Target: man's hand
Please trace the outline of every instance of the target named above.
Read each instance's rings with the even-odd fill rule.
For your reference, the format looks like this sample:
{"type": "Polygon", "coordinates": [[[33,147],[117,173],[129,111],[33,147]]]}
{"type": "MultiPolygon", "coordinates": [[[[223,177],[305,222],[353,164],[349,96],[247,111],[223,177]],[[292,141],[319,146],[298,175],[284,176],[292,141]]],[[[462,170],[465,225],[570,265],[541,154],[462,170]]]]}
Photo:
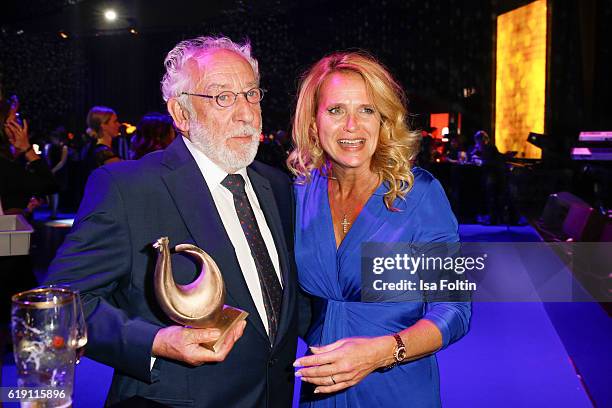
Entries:
{"type": "Polygon", "coordinates": [[[236,342],[242,335],[247,321],[242,321],[233,328],[227,335],[218,351],[214,352],[202,346],[202,343],[206,343],[214,341],[219,338],[221,332],[217,329],[204,329],[186,328],[178,326],[171,326],[161,329],[155,337],[153,344],[152,351],[153,357],[162,357],[187,363],[191,365],[196,366],[211,362],[220,362],[224,360],[236,342]]]}

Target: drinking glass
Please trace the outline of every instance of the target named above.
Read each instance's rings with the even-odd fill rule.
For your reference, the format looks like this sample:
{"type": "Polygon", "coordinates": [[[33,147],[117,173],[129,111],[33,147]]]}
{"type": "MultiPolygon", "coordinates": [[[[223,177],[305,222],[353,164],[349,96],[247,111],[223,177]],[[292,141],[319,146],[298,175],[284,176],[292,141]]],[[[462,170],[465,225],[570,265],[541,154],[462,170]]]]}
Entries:
{"type": "Polygon", "coordinates": [[[74,368],[79,356],[78,352],[87,343],[87,332],[79,294],[65,287],[49,286],[18,293],[12,297],[12,331],[18,386],[27,388],[63,390],[62,396],[45,399],[38,399],[21,404],[27,407],[70,407],[72,403],[74,368]]]}

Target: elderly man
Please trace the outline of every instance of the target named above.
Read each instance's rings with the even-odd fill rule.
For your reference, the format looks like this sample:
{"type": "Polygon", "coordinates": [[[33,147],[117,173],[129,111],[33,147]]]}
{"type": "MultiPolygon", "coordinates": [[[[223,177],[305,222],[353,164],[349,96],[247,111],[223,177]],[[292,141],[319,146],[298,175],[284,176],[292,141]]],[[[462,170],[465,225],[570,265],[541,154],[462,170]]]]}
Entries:
{"type": "MultiPolygon", "coordinates": [[[[166,57],[162,91],[169,111],[181,135],[164,152],[155,152],[137,161],[112,164],[96,170],[91,176],[73,228],[50,268],[49,283],[68,283],[82,294],[89,330],[88,356],[116,369],[107,401],[109,405],[132,397],[152,400],[171,406],[218,407],[279,407],[291,405],[294,380],[292,364],[296,353],[297,318],[295,271],[292,255],[292,193],[289,179],[277,170],[254,161],[262,124],[260,103],[264,91],[259,88],[258,62],[250,55],[250,46],[237,44],[226,38],[201,37],[179,43],[166,57]],[[192,243],[207,251],[220,267],[226,286],[226,303],[249,312],[247,320],[233,329],[216,353],[200,345],[215,339],[220,334],[212,329],[185,328],[172,323],[161,312],[153,292],[154,252],[150,245],[162,236],[168,236],[171,244],[192,243]]],[[[189,260],[176,256],[172,258],[175,281],[184,284],[192,281],[198,273],[189,260]]]]}

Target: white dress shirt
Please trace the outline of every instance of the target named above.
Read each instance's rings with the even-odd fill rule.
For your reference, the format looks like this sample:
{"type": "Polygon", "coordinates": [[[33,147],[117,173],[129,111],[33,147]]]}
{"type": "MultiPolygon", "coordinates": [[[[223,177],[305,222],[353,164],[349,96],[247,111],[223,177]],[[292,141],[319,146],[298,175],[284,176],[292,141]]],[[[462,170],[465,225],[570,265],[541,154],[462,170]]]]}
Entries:
{"type": "MultiPolygon", "coordinates": [[[[268,321],[258,274],[255,262],[240,223],[234,204],[233,194],[221,184],[228,173],[213,162],[191,142],[187,138],[182,137],[189,151],[194,158],[204,178],[226,231],[232,244],[242,273],[261,319],[267,332],[269,332],[268,321]]],[[[282,286],[278,255],[272,235],[245,168],[235,173],[242,175],[246,182],[245,187],[246,193],[278,278],[282,286]]]]}

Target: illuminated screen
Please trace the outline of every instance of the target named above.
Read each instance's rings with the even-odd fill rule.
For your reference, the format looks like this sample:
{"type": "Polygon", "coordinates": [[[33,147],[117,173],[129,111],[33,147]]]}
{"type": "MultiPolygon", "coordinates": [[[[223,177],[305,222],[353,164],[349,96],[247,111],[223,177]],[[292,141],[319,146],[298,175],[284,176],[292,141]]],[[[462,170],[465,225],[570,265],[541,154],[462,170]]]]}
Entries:
{"type": "Polygon", "coordinates": [[[495,132],[496,145],[501,152],[518,151],[518,157],[533,158],[541,158],[541,149],[527,143],[527,137],[530,132],[544,133],[545,113],[547,12],[546,0],[538,0],[497,17],[496,83],[495,132]]]}
{"type": "Polygon", "coordinates": [[[430,116],[430,126],[436,129],[431,132],[432,136],[436,138],[442,138],[444,128],[449,129],[453,124],[455,130],[457,134],[461,134],[461,113],[450,114],[452,113],[431,113],[430,116]]]}
{"type": "Polygon", "coordinates": [[[436,138],[441,138],[442,136],[441,132],[444,127],[449,127],[449,113],[436,113],[430,115],[430,126],[437,128],[431,132],[432,136],[436,138]]]}

